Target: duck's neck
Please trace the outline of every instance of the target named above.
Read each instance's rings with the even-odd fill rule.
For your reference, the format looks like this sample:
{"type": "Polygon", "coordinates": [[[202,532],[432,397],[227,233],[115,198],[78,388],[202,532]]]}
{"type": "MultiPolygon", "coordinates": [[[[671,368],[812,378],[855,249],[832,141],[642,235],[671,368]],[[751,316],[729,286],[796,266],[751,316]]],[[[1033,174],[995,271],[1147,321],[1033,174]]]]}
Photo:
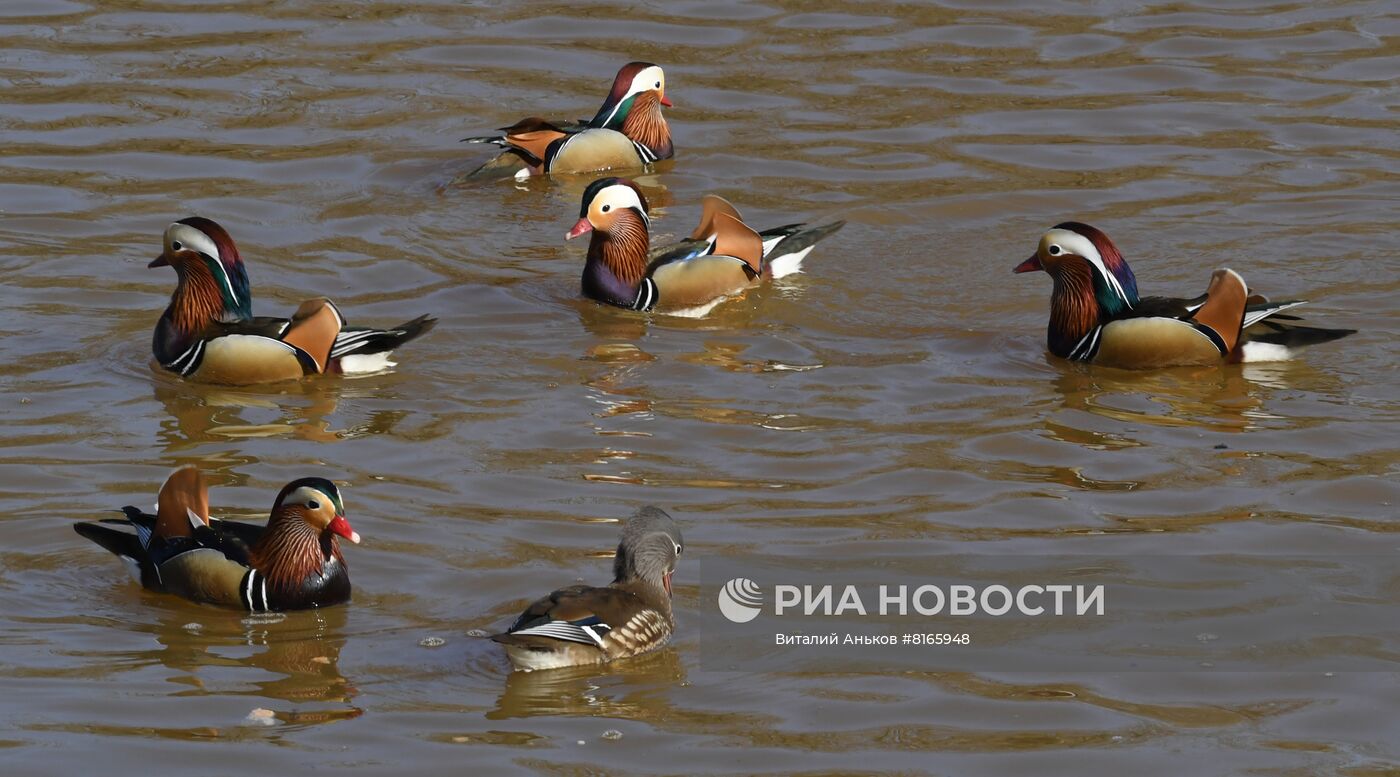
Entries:
{"type": "Polygon", "coordinates": [[[614,581],[612,587],[634,594],[646,606],[663,614],[668,621],[672,619],[672,598],[660,580],[653,581],[641,578],[614,581]]]}
{"type": "Polygon", "coordinates": [[[237,311],[227,316],[225,309],[224,291],[210,269],[202,262],[191,262],[177,267],[178,281],[166,314],[176,331],[183,337],[192,337],[216,320],[238,320],[237,311]]]}
{"type": "Polygon", "coordinates": [[[668,125],[662,113],[660,102],[656,93],[649,91],[634,96],[631,108],[627,113],[620,130],[625,135],[635,142],[645,146],[659,159],[667,159],[673,156],[673,147],[668,125]]]}
{"type": "Polygon", "coordinates": [[[283,592],[292,592],[301,587],[308,577],[322,574],[326,564],[333,559],[344,564],[335,536],[319,532],[304,520],[293,510],[286,510],[271,519],[267,528],[250,551],[250,565],[266,578],[273,587],[283,592]]]}
{"type": "Polygon", "coordinates": [[[1101,323],[1102,310],[1095,295],[1093,272],[1085,263],[1076,262],[1063,264],[1052,274],[1053,284],[1050,319],[1047,332],[1048,348],[1057,356],[1066,357],[1089,331],[1101,323]]]}
{"type": "Polygon", "coordinates": [[[590,297],[615,304],[629,306],[635,301],[642,281],[646,275],[649,238],[646,223],[634,210],[626,209],[618,213],[609,232],[593,231],[583,275],[584,292],[590,297]]]}

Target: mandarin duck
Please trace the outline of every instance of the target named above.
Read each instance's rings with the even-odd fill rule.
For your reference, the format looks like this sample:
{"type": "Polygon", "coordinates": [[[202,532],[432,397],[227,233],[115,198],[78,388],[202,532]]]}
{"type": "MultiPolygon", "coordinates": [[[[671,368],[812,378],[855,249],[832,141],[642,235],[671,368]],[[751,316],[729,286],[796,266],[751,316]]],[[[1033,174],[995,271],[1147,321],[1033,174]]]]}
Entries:
{"type": "Polygon", "coordinates": [[[347,521],[340,492],[330,480],[316,477],[298,479],[288,484],[277,494],[267,526],[209,518],[207,487],[197,468],[189,466],[176,470],[160,488],[155,516],[131,506],[122,508],[126,518],[74,524],[75,531],[117,555],[127,565],[135,578],[147,589],[172,593],[193,601],[259,612],[299,609],[340,604],[350,599],[351,588],[347,567],[340,550],[339,537],[359,544],[360,538],[347,521]],[[111,528],[108,524],[131,526],[135,533],[111,528]]]}
{"type": "Polygon", "coordinates": [[[1239,274],[1227,268],[1214,271],[1206,293],[1194,299],[1139,297],[1135,276],[1119,250],[1101,230],[1078,222],[1064,222],[1044,233],[1035,254],[1014,268],[1016,274],[1041,270],[1052,276],[1053,287],[1047,337],[1049,350],[1058,357],[1122,368],[1146,368],[1282,360],[1290,358],[1296,347],[1334,340],[1356,332],[1348,329],[1323,329],[1295,324],[1296,316],[1278,314],[1305,303],[1302,299],[1275,302],[1251,293],[1239,274]]]}
{"type": "Polygon", "coordinates": [[[162,367],[181,376],[204,382],[240,385],[295,379],[314,374],[347,374],[376,372],[395,365],[388,359],[392,350],[432,329],[437,319],[424,315],[388,330],[348,326],[337,307],[328,298],[305,300],[290,319],[253,316],[249,278],[236,246],[226,230],[210,219],[192,216],[169,225],[164,234],[163,251],[148,267],[173,267],[177,273],[177,285],[170,302],[156,326],[153,338],[154,355],[162,367]]]}
{"type": "Polygon", "coordinates": [[[674,629],[671,579],[684,546],[678,524],[663,510],[649,505],[640,509],[625,523],[614,561],[614,581],[606,587],[579,585],[559,589],[531,604],[504,633],[493,635],[491,639],[503,645],[514,668],[523,671],[600,664],[645,653],[660,648],[668,642],[674,629]]]}
{"type": "Polygon", "coordinates": [[[619,69],[607,98],[592,119],[573,122],[530,117],[500,130],[500,134],[466,138],[462,142],[493,144],[505,149],[499,156],[472,173],[468,177],[509,175],[521,179],[534,175],[588,172],[616,168],[642,167],[674,156],[669,128],[660,107],[673,105],[665,97],[665,76],[661,67],[645,62],[631,62],[619,69]]]}
{"type": "Polygon", "coordinates": [[[650,248],[648,204],[635,182],[619,178],[604,178],[590,184],[584,192],[579,219],[566,236],[567,240],[592,232],[582,279],[582,292],[594,300],[639,311],[655,310],[680,315],[703,315],[724,299],[770,278],[778,278],[801,271],[801,262],[817,242],[844,226],[841,220],[818,228],[796,223],[758,233],[745,224],[736,208],[722,197],[708,195],[703,199],[701,223],[688,240],[654,249],[650,248]]]}

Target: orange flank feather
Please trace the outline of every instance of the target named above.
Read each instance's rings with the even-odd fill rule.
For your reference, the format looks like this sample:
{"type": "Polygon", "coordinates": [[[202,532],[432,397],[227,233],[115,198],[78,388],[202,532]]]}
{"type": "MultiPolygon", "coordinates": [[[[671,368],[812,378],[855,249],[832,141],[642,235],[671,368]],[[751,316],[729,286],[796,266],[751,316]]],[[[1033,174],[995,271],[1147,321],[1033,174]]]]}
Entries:
{"type": "Polygon", "coordinates": [[[1231,269],[1218,269],[1213,274],[1207,292],[1207,300],[1194,316],[1196,322],[1211,329],[1220,336],[1226,354],[1233,353],[1240,338],[1249,291],[1241,277],[1231,269]]]}
{"type": "Polygon", "coordinates": [[[744,261],[755,277],[762,274],[763,241],[761,237],[739,219],[726,213],[718,213],[715,220],[716,241],[714,254],[736,257],[744,261]]]}
{"type": "Polygon", "coordinates": [[[716,233],[716,221],[721,214],[727,215],[742,222],[742,217],[737,209],[728,201],[722,197],[711,194],[702,198],[702,211],[700,223],[690,237],[694,240],[707,240],[716,233]]]}
{"type": "Polygon", "coordinates": [[[566,134],[544,119],[533,117],[522,121],[506,130],[506,142],[529,155],[531,164],[535,166],[542,165],[547,156],[549,146],[557,140],[566,137],[566,134]]]}
{"type": "Polygon", "coordinates": [[[318,372],[326,372],[332,347],[345,322],[337,309],[326,297],[303,301],[292,317],[282,341],[302,350],[315,360],[318,372]]]}
{"type": "Polygon", "coordinates": [[[192,535],[191,513],[205,525],[209,525],[208,489],[199,471],[194,466],[186,466],[177,470],[168,477],[159,492],[154,533],[162,538],[187,537],[192,535]]]}

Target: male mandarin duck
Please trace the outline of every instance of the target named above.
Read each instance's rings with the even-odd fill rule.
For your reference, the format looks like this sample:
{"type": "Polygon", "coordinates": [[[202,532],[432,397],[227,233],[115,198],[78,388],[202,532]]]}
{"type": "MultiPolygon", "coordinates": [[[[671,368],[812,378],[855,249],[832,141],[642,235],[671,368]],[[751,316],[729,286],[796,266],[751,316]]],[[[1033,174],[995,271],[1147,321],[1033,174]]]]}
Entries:
{"type": "Polygon", "coordinates": [[[645,62],[630,62],[619,70],[607,98],[592,120],[572,122],[529,117],[499,131],[503,134],[466,138],[462,142],[495,144],[506,151],[471,174],[513,175],[518,178],[554,173],[580,173],[616,168],[642,167],[674,155],[669,128],[660,107],[673,105],[665,97],[665,76],[661,67],[645,62]]]}
{"type": "Polygon", "coordinates": [[[683,549],[683,538],[675,521],[663,510],[650,506],[640,509],[625,524],[614,562],[614,581],[606,587],[577,585],[557,590],[530,605],[507,631],[490,638],[503,645],[514,668],[523,671],[598,664],[638,655],[665,646],[674,630],[671,579],[683,549]]]}
{"type": "Polygon", "coordinates": [[[745,224],[736,208],[721,197],[709,194],[703,199],[701,223],[688,240],[655,249],[650,248],[648,204],[635,182],[619,178],[604,178],[590,184],[584,192],[579,219],[566,236],[567,240],[592,232],[581,285],[585,295],[598,301],[633,310],[654,310],[680,315],[702,315],[728,297],[770,278],[780,278],[800,271],[802,261],[817,242],[841,228],[842,220],[818,228],[796,223],[758,233],[745,224]]]}
{"type": "Polygon", "coordinates": [[[153,352],[161,366],[184,377],[205,382],[241,385],[295,379],[311,374],[368,373],[394,366],[388,359],[392,350],[432,329],[437,319],[424,315],[388,330],[347,326],[337,307],[325,297],[304,301],[290,319],[253,316],[249,277],[233,240],[219,224],[204,217],[190,217],[174,223],[164,232],[163,251],[148,267],[172,266],[177,272],[177,285],[153,335],[153,352]]]}
{"type": "Polygon", "coordinates": [[[1053,278],[1053,288],[1047,338],[1049,350],[1058,357],[1122,368],[1145,368],[1281,360],[1291,358],[1293,348],[1338,339],[1356,330],[1315,328],[1279,321],[1297,321],[1297,317],[1278,313],[1305,303],[1301,300],[1273,302],[1251,293],[1239,274],[1227,268],[1214,271],[1206,293],[1193,299],[1139,297],[1135,276],[1117,248],[1103,232],[1086,224],[1065,221],[1043,234],[1036,253],[1013,269],[1017,273],[1043,270],[1053,278]]]}
{"type": "Polygon", "coordinates": [[[190,600],[259,612],[299,609],[340,604],[350,599],[351,586],[338,538],[359,544],[360,538],[347,521],[340,492],[331,481],[316,477],[299,479],[287,484],[277,496],[266,527],[209,518],[207,488],[197,468],[187,467],[176,470],[160,488],[155,516],[130,506],[122,508],[127,518],[74,524],[76,532],[119,556],[146,589],[176,594],[190,600]],[[106,524],[130,525],[135,533],[109,528],[106,524]]]}

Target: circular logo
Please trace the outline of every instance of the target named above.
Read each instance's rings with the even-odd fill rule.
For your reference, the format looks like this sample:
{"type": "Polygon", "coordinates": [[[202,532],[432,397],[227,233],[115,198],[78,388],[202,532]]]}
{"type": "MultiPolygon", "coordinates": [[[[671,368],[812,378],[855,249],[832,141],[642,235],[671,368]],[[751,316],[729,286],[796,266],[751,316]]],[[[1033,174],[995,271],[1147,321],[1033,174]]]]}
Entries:
{"type": "Polygon", "coordinates": [[[763,599],[761,588],[754,582],[746,578],[735,578],[727,582],[718,594],[718,602],[721,613],[729,620],[736,623],[746,623],[752,620],[760,613],[763,599]]]}

